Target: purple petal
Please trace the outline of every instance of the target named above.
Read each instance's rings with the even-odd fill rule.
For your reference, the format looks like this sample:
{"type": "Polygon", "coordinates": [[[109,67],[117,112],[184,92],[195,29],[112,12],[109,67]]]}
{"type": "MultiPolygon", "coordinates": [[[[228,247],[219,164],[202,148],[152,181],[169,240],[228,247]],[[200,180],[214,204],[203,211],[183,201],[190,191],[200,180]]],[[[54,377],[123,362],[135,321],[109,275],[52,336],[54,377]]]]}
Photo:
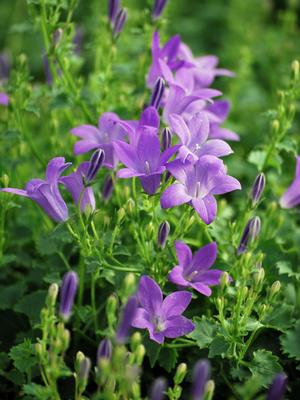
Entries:
{"type": "Polygon", "coordinates": [[[63,157],[56,157],[49,161],[46,171],[46,179],[51,183],[53,183],[57,181],[61,173],[72,164],[70,163],[65,163],[65,158],[63,157]]]}
{"type": "Polygon", "coordinates": [[[0,189],[0,191],[14,194],[19,195],[23,197],[29,197],[29,196],[26,190],[14,188],[2,188],[4,189],[0,189]]]}
{"type": "Polygon", "coordinates": [[[236,179],[232,177],[227,175],[223,175],[223,176],[216,177],[214,181],[215,185],[215,187],[211,190],[211,194],[215,194],[214,195],[227,193],[236,190],[240,190],[241,188],[240,182],[236,179]]]}
{"type": "Polygon", "coordinates": [[[215,199],[212,195],[207,195],[205,198],[201,199],[192,199],[192,204],[195,210],[199,215],[202,220],[207,224],[209,224],[215,219],[217,211],[217,203],[215,199]]]}
{"type": "Polygon", "coordinates": [[[235,141],[239,141],[240,139],[239,135],[232,131],[228,129],[221,127],[220,127],[216,124],[212,124],[211,127],[210,134],[210,138],[217,139],[221,139],[235,141]]]}
{"type": "Polygon", "coordinates": [[[195,253],[193,257],[192,263],[193,269],[196,267],[200,269],[209,269],[214,263],[216,259],[217,255],[217,244],[214,242],[208,244],[204,246],[195,253]]]}
{"type": "Polygon", "coordinates": [[[125,165],[130,169],[137,171],[140,166],[140,163],[137,158],[134,148],[127,143],[121,141],[117,141],[113,143],[113,145],[114,149],[118,157],[124,165],[125,165]]]}
{"type": "Polygon", "coordinates": [[[183,277],[183,268],[179,266],[175,266],[170,272],[168,276],[168,280],[173,283],[182,286],[188,286],[189,284],[183,277]]]}
{"type": "Polygon", "coordinates": [[[226,100],[217,100],[212,104],[208,105],[206,109],[210,112],[214,114],[220,118],[220,122],[224,122],[229,113],[230,109],[230,102],[226,100]]]}
{"type": "Polygon", "coordinates": [[[82,138],[83,139],[87,139],[97,141],[97,138],[99,134],[99,130],[95,127],[91,125],[82,125],[77,127],[76,127],[71,130],[71,134],[82,138]]]}
{"type": "MultiPolygon", "coordinates": [[[[154,134],[147,131],[143,131],[140,135],[137,146],[137,155],[143,167],[146,162],[150,168],[150,172],[155,173],[159,165],[160,153],[160,142],[157,134],[154,134]]],[[[145,166],[144,169],[145,171],[145,166]]]]}
{"type": "Polygon", "coordinates": [[[191,301],[192,295],[190,292],[184,291],[177,291],[167,296],[163,301],[160,313],[163,317],[165,319],[169,319],[170,317],[182,314],[188,306],[191,301]]]}
{"type": "Polygon", "coordinates": [[[73,151],[75,155],[78,155],[86,153],[92,150],[96,149],[100,147],[100,145],[98,142],[90,140],[81,140],[77,142],[74,145],[73,151]]]}
{"type": "Polygon", "coordinates": [[[165,165],[170,158],[174,155],[179,148],[180,147],[179,145],[175,145],[175,146],[170,147],[165,150],[161,155],[160,159],[160,163],[161,165],[165,165]]]}
{"type": "Polygon", "coordinates": [[[207,139],[209,135],[209,127],[210,127],[208,118],[207,113],[203,112],[199,112],[190,119],[188,123],[189,128],[191,135],[191,137],[195,140],[196,138],[197,143],[200,144],[204,143],[207,139]]]}
{"type": "Polygon", "coordinates": [[[200,293],[206,296],[210,296],[212,293],[211,289],[206,285],[202,283],[198,282],[191,282],[191,287],[193,288],[200,293]]]}
{"type": "Polygon", "coordinates": [[[141,176],[140,179],[141,184],[144,190],[147,194],[151,195],[155,194],[160,185],[161,178],[161,174],[153,174],[149,176],[141,176]]]}
{"type": "Polygon", "coordinates": [[[197,154],[200,157],[207,154],[219,157],[225,156],[233,153],[232,149],[231,148],[225,141],[217,139],[211,139],[204,143],[201,148],[197,154]]]}
{"type": "Polygon", "coordinates": [[[177,57],[181,40],[179,35],[175,35],[169,39],[164,46],[162,50],[162,58],[168,57],[171,60],[177,57]]]}
{"type": "Polygon", "coordinates": [[[189,246],[183,242],[179,241],[175,241],[175,243],[176,255],[180,265],[183,269],[187,268],[191,263],[193,258],[192,252],[189,246]]]}
{"type": "Polygon", "coordinates": [[[145,174],[143,173],[139,173],[135,171],[128,168],[122,168],[124,169],[120,169],[117,173],[117,176],[120,178],[129,178],[138,176],[142,176],[145,174]]]}
{"type": "Polygon", "coordinates": [[[142,126],[151,126],[158,129],[160,124],[160,118],[158,113],[155,107],[151,106],[149,107],[147,107],[142,113],[140,119],[139,125],[142,126]]]}
{"type": "Polygon", "coordinates": [[[190,320],[183,316],[179,315],[180,316],[174,316],[167,320],[166,323],[166,328],[164,332],[163,332],[166,337],[170,338],[174,338],[186,335],[191,332],[195,329],[195,326],[190,320]]]}
{"type": "Polygon", "coordinates": [[[297,206],[300,202],[300,184],[299,186],[300,178],[300,157],[299,155],[296,159],[296,169],[295,176],[294,180],[287,190],[282,196],[280,199],[280,205],[281,207],[286,209],[291,208],[297,206]]]}
{"type": "Polygon", "coordinates": [[[210,286],[218,285],[220,283],[220,279],[224,272],[225,271],[217,270],[210,270],[203,273],[201,273],[201,283],[210,286]]]}
{"type": "Polygon", "coordinates": [[[174,131],[181,141],[182,144],[188,144],[190,140],[190,136],[191,136],[189,128],[182,117],[182,116],[175,114],[171,114],[169,117],[170,125],[173,133],[174,131]]]}
{"type": "Polygon", "coordinates": [[[132,325],[133,327],[143,329],[147,329],[152,325],[149,320],[149,315],[147,311],[145,309],[141,308],[137,308],[134,319],[133,318],[132,325]]]}
{"type": "Polygon", "coordinates": [[[160,201],[162,209],[163,208],[170,208],[176,206],[181,205],[188,202],[192,199],[191,196],[186,193],[186,191],[185,186],[180,183],[177,183],[170,186],[166,189],[162,195],[160,201]]]}
{"type": "Polygon", "coordinates": [[[6,93],[0,92],[0,104],[4,106],[8,106],[9,102],[9,97],[6,93]]]}
{"type": "Polygon", "coordinates": [[[147,276],[142,276],[139,283],[138,292],[138,298],[140,303],[144,309],[153,315],[159,312],[162,304],[163,298],[162,292],[158,284],[154,280],[147,276]]]}

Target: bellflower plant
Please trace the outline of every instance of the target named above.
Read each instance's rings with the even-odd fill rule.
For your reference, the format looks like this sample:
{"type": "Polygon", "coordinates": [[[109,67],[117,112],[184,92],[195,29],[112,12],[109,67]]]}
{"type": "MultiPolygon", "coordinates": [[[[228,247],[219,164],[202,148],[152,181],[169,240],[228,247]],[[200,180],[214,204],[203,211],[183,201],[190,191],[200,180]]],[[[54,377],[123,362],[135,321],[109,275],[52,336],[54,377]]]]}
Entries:
{"type": "Polygon", "coordinates": [[[191,205],[206,224],[210,224],[215,219],[217,211],[217,203],[214,195],[227,193],[232,191],[241,189],[240,183],[234,178],[226,174],[225,166],[221,160],[213,156],[202,156],[194,165],[188,162],[184,163],[180,160],[176,160],[168,164],[167,169],[176,178],[177,182],[168,187],[161,196],[161,204],[162,208],[169,208],[187,203],[191,205]]]}
{"type": "Polygon", "coordinates": [[[168,280],[173,283],[183,287],[190,287],[202,294],[206,296],[210,296],[212,292],[209,286],[219,285],[223,271],[216,269],[210,269],[217,257],[217,243],[211,243],[204,246],[196,252],[193,257],[190,247],[183,242],[179,241],[175,241],[175,245],[176,253],[179,264],[173,268],[169,274],[168,280]]]}
{"type": "Polygon", "coordinates": [[[189,304],[192,296],[191,293],[184,291],[175,292],[169,295],[164,300],[162,292],[158,284],[148,276],[143,276],[141,277],[138,289],[138,298],[140,306],[137,310],[132,323],[132,327],[149,330],[150,338],[160,344],[164,342],[165,338],[176,338],[187,334],[193,331],[195,327],[193,323],[185,317],[181,315],[185,310],[189,304]]]}
{"type": "Polygon", "coordinates": [[[296,168],[294,181],[292,183],[283,195],[281,196],[280,201],[280,205],[281,207],[286,209],[295,207],[300,204],[300,157],[299,155],[296,159],[296,168]]]}
{"type": "Polygon", "coordinates": [[[24,190],[23,189],[7,188],[1,189],[1,191],[11,193],[32,199],[35,202],[56,222],[65,222],[68,218],[68,208],[60,193],[58,186],[62,172],[72,164],[70,163],[65,163],[65,159],[62,157],[56,157],[49,162],[46,171],[46,180],[38,179],[33,179],[28,182],[24,190]]]}

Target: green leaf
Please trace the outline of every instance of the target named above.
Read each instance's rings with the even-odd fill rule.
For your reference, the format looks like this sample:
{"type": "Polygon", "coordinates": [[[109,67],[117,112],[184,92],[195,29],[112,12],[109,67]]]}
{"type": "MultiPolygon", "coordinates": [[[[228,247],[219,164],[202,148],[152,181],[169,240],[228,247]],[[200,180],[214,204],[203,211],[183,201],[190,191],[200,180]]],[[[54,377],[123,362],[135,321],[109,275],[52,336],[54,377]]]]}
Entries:
{"type": "Polygon", "coordinates": [[[293,320],[292,315],[294,310],[294,306],[293,305],[289,305],[284,303],[285,304],[279,304],[275,306],[274,307],[272,311],[267,315],[263,321],[263,324],[268,326],[269,327],[277,329],[281,331],[283,331],[288,328],[293,324],[293,320]]]}
{"type": "Polygon", "coordinates": [[[69,243],[73,240],[64,225],[60,225],[51,232],[44,235],[38,237],[36,244],[38,252],[42,255],[49,255],[53,254],[62,250],[65,244],[69,243]]]}
{"type": "Polygon", "coordinates": [[[151,368],[153,368],[157,361],[161,350],[162,348],[161,346],[149,338],[150,337],[145,336],[143,341],[146,351],[147,356],[149,357],[151,368]]]}
{"type": "Polygon", "coordinates": [[[296,358],[294,359],[300,360],[300,321],[298,321],[293,329],[288,330],[286,333],[281,336],[280,340],[283,351],[285,353],[291,358],[296,358]]]}
{"type": "Polygon", "coordinates": [[[253,353],[253,359],[249,364],[249,368],[253,376],[257,376],[261,378],[261,382],[262,386],[267,386],[272,380],[274,376],[282,370],[281,366],[278,362],[278,357],[272,354],[272,352],[264,350],[258,350],[253,353]]]}
{"type": "Polygon", "coordinates": [[[200,349],[207,348],[208,348],[214,337],[217,329],[217,325],[211,322],[204,317],[201,318],[203,319],[197,318],[194,319],[195,328],[193,332],[192,332],[187,336],[197,341],[197,345],[198,345],[200,349]]]}
{"type": "Polygon", "coordinates": [[[173,348],[163,347],[160,352],[158,360],[159,365],[164,368],[167,372],[171,372],[172,369],[176,366],[177,360],[178,355],[176,349],[173,348]]]}
{"type": "Polygon", "coordinates": [[[33,383],[29,383],[31,384],[25,384],[23,387],[24,392],[25,394],[34,396],[35,399],[42,400],[51,400],[53,395],[52,390],[50,387],[46,387],[33,383]]]}
{"type": "Polygon", "coordinates": [[[261,170],[263,165],[265,161],[266,156],[266,152],[261,150],[254,150],[250,152],[248,159],[249,162],[257,166],[258,170],[261,170]]]}
{"type": "Polygon", "coordinates": [[[39,290],[37,291],[29,294],[22,297],[22,299],[18,302],[14,308],[15,311],[23,313],[28,316],[32,324],[39,322],[40,316],[40,312],[45,303],[45,299],[47,294],[47,292],[43,290],[39,290]]]}
{"type": "Polygon", "coordinates": [[[4,310],[5,309],[13,308],[14,306],[23,295],[26,289],[26,285],[24,281],[21,281],[11,286],[5,287],[1,286],[0,289],[0,309],[4,310]]]}
{"type": "Polygon", "coordinates": [[[298,272],[294,272],[291,263],[286,261],[280,261],[276,263],[276,266],[279,272],[279,274],[286,274],[290,277],[294,277],[297,279],[299,279],[300,277],[300,273],[298,272]]]}
{"type": "Polygon", "coordinates": [[[216,356],[220,356],[223,358],[229,348],[229,343],[228,343],[223,335],[217,334],[219,335],[215,336],[211,343],[209,348],[209,352],[208,356],[212,358],[216,356]]]}
{"type": "Polygon", "coordinates": [[[286,137],[282,142],[277,144],[276,147],[278,150],[282,151],[282,150],[292,154],[296,157],[298,153],[297,148],[297,143],[294,139],[290,137],[286,137]]]}
{"type": "Polygon", "coordinates": [[[33,366],[37,364],[37,359],[34,346],[28,339],[22,343],[12,347],[9,353],[9,357],[13,360],[13,363],[16,369],[23,373],[27,373],[33,366]]]}

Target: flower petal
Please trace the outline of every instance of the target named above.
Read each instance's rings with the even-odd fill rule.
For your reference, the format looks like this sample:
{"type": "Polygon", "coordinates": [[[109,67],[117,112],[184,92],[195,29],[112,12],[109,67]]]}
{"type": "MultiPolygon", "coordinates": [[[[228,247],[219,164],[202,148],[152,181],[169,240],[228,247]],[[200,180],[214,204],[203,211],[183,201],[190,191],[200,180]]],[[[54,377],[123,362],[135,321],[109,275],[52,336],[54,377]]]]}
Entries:
{"type": "Polygon", "coordinates": [[[173,132],[178,136],[181,141],[182,144],[188,144],[190,140],[191,134],[189,128],[184,120],[181,115],[175,114],[171,114],[169,117],[170,124],[172,131],[173,132]]]}
{"type": "Polygon", "coordinates": [[[208,195],[202,199],[196,198],[197,199],[192,199],[192,204],[194,208],[199,215],[202,220],[207,224],[209,224],[215,219],[217,211],[217,203],[215,199],[212,195],[208,195]]]}
{"type": "Polygon", "coordinates": [[[173,283],[182,286],[188,286],[188,282],[183,278],[183,268],[180,266],[175,266],[170,272],[168,276],[168,280],[173,283]]]}
{"type": "Polygon", "coordinates": [[[215,269],[217,270],[212,270],[206,271],[203,273],[201,273],[201,283],[206,284],[204,285],[212,286],[220,284],[220,279],[224,272],[224,271],[215,269]]]}
{"type": "Polygon", "coordinates": [[[202,270],[209,269],[214,263],[216,259],[217,255],[217,244],[215,242],[207,244],[200,249],[194,254],[192,262],[193,270],[197,267],[198,270],[198,268],[202,270]]]}
{"type": "Polygon", "coordinates": [[[159,312],[162,304],[163,298],[162,292],[158,284],[152,279],[148,276],[143,275],[140,280],[138,290],[138,298],[140,303],[144,309],[153,315],[159,312]]]}
{"type": "Polygon", "coordinates": [[[72,135],[80,137],[83,139],[91,140],[96,141],[99,134],[99,130],[94,126],[90,125],[82,125],[71,129],[71,131],[70,131],[72,135]]]}
{"type": "Polygon", "coordinates": [[[191,282],[191,287],[193,288],[200,293],[204,295],[209,297],[212,293],[211,289],[206,285],[200,282],[191,282]]]}
{"type": "Polygon", "coordinates": [[[161,178],[161,174],[153,174],[149,176],[142,175],[144,176],[140,176],[140,181],[142,186],[144,190],[147,194],[151,195],[155,194],[160,185],[161,178]]]}
{"type": "Polygon", "coordinates": [[[141,166],[139,161],[137,158],[136,153],[133,146],[132,146],[125,142],[121,141],[115,141],[113,144],[114,149],[118,157],[123,164],[130,169],[140,172],[141,166]]]}
{"type": "Polygon", "coordinates": [[[199,158],[203,155],[207,154],[219,157],[225,156],[233,153],[233,151],[231,148],[225,141],[217,139],[213,139],[209,140],[201,146],[201,148],[197,154],[199,158]]]}
{"type": "Polygon", "coordinates": [[[193,257],[192,252],[189,246],[185,243],[181,241],[175,241],[175,245],[176,255],[180,265],[183,269],[187,268],[191,263],[193,257]]]}
{"type": "Polygon", "coordinates": [[[100,147],[100,145],[98,142],[90,140],[81,140],[77,142],[74,145],[73,151],[75,155],[78,155],[83,154],[90,151],[91,150],[96,149],[100,147]]]}
{"type": "Polygon", "coordinates": [[[19,195],[23,197],[29,197],[29,196],[26,190],[14,188],[2,188],[4,189],[0,189],[1,192],[5,192],[14,194],[19,195]]]}
{"type": "Polygon", "coordinates": [[[195,326],[190,320],[183,316],[179,315],[180,316],[174,316],[167,320],[166,323],[166,328],[164,332],[163,331],[164,336],[170,338],[174,338],[186,335],[191,332],[195,329],[195,326]]]}
{"type": "Polygon", "coordinates": [[[163,193],[160,200],[161,206],[163,208],[170,208],[176,206],[181,205],[190,201],[193,198],[186,193],[185,186],[180,183],[175,183],[167,188],[163,193]]]}
{"type": "Polygon", "coordinates": [[[137,308],[134,319],[133,318],[132,325],[133,327],[143,329],[147,329],[152,325],[149,320],[149,315],[147,311],[145,309],[141,308],[137,308]]]}
{"type": "Polygon", "coordinates": [[[163,317],[165,319],[169,319],[170,317],[182,314],[188,306],[191,301],[192,297],[192,293],[185,291],[177,291],[167,296],[163,301],[160,313],[163,317]]]}

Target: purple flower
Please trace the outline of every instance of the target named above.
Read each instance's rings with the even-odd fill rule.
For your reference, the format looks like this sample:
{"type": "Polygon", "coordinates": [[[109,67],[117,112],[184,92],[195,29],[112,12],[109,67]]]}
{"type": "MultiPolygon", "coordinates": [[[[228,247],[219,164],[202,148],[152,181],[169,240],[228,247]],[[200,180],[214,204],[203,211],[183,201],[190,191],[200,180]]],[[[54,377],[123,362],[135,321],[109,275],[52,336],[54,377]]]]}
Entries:
{"type": "Polygon", "coordinates": [[[273,380],[271,385],[266,396],[266,400],[283,400],[286,389],[287,381],[287,376],[283,373],[278,373],[273,380]]]}
{"type": "Polygon", "coordinates": [[[179,241],[175,241],[175,245],[176,253],[179,264],[173,268],[169,274],[168,279],[175,284],[185,287],[191,287],[206,296],[210,296],[212,292],[209,286],[219,285],[223,271],[216,269],[210,269],[217,257],[217,244],[214,242],[204,246],[193,255],[189,246],[188,246],[183,242],[179,241]]]}
{"type": "Polygon", "coordinates": [[[72,271],[70,271],[64,275],[61,289],[60,294],[60,313],[65,320],[68,320],[71,314],[71,313],[73,306],[75,296],[77,291],[78,281],[78,277],[76,273],[72,271]]]}
{"type": "Polygon", "coordinates": [[[80,202],[80,208],[83,213],[87,207],[90,207],[91,211],[95,211],[95,200],[94,193],[92,187],[86,187],[84,184],[84,177],[87,176],[88,170],[89,170],[90,162],[84,162],[79,165],[76,171],[66,176],[60,177],[59,182],[63,184],[71,195],[76,205],[80,202]]]}
{"type": "Polygon", "coordinates": [[[155,0],[152,12],[152,17],[154,20],[158,19],[161,15],[165,7],[168,0],[155,0]]]}
{"type": "Polygon", "coordinates": [[[156,107],[154,108],[159,109],[160,104],[165,90],[165,83],[163,79],[164,78],[159,77],[156,82],[153,88],[150,103],[150,105],[156,107]]]}
{"type": "Polygon", "coordinates": [[[27,183],[25,190],[12,188],[5,188],[0,190],[6,192],[7,192],[30,198],[38,204],[51,218],[57,222],[65,222],[68,218],[68,208],[59,191],[58,185],[61,173],[72,164],[70,163],[65,163],[65,159],[62,157],[52,158],[48,164],[46,171],[46,180],[37,179],[33,179],[27,183]]]}
{"type": "Polygon", "coordinates": [[[253,206],[257,204],[259,201],[263,193],[265,186],[266,181],[264,173],[260,173],[256,178],[253,185],[251,192],[251,197],[253,206]]]}
{"type": "Polygon", "coordinates": [[[131,325],[137,328],[149,330],[150,338],[158,343],[163,344],[165,337],[174,338],[185,335],[194,330],[195,326],[190,320],[181,315],[190,303],[192,297],[191,293],[184,291],[178,291],[168,295],[164,300],[162,292],[159,286],[154,280],[147,276],[142,276],[139,283],[138,292],[138,299],[141,307],[137,308],[136,315],[131,325]]]}
{"type": "Polygon", "coordinates": [[[103,358],[108,359],[110,359],[112,354],[112,344],[110,340],[108,339],[103,339],[100,343],[98,347],[97,354],[97,359],[98,361],[103,358]]]}
{"type": "Polygon", "coordinates": [[[208,360],[202,359],[204,360],[199,360],[195,365],[193,371],[192,397],[192,400],[202,400],[203,398],[204,393],[206,384],[209,379],[210,375],[210,364],[208,360]]]}
{"type": "Polygon", "coordinates": [[[247,251],[247,249],[248,245],[256,239],[260,232],[261,226],[261,222],[260,218],[256,216],[256,217],[251,218],[248,222],[244,230],[237,250],[237,254],[239,255],[247,251]]]}
{"type": "Polygon", "coordinates": [[[125,23],[127,19],[128,13],[126,9],[120,9],[117,14],[113,22],[113,35],[116,39],[123,29],[125,23]]]}
{"type": "Polygon", "coordinates": [[[102,199],[103,197],[104,201],[108,201],[112,194],[114,187],[114,183],[112,178],[111,175],[107,175],[105,178],[102,189],[102,199]]]}
{"type": "Polygon", "coordinates": [[[171,146],[172,138],[172,136],[171,131],[169,127],[165,127],[162,132],[162,149],[165,150],[171,146]]]}
{"type": "Polygon", "coordinates": [[[220,139],[236,141],[240,140],[239,136],[234,132],[226,128],[220,126],[226,119],[229,113],[230,109],[230,102],[226,100],[218,100],[211,104],[206,105],[205,110],[208,114],[209,118],[211,122],[210,129],[210,138],[216,139],[220,139]]]}
{"type": "Polygon", "coordinates": [[[296,157],[296,169],[295,176],[294,180],[287,190],[282,196],[280,199],[280,206],[285,209],[292,208],[299,205],[300,203],[300,156],[296,157]]]}
{"type": "Polygon", "coordinates": [[[108,16],[111,23],[113,23],[120,8],[120,0],[109,0],[108,3],[108,16]]]}
{"type": "Polygon", "coordinates": [[[8,106],[9,102],[9,98],[7,94],[3,92],[0,92],[0,105],[7,106],[8,106]]]}
{"type": "Polygon", "coordinates": [[[170,226],[168,222],[169,221],[165,221],[161,223],[158,230],[158,236],[157,243],[158,241],[158,246],[163,249],[165,247],[170,231],[170,226]]]}
{"type": "Polygon", "coordinates": [[[176,114],[172,114],[169,116],[170,124],[172,131],[176,133],[180,140],[182,145],[179,150],[178,156],[184,161],[196,162],[202,155],[212,155],[218,157],[224,156],[232,153],[232,150],[228,144],[222,140],[216,139],[212,139],[208,140],[210,129],[209,119],[206,113],[201,112],[196,114],[186,123],[182,116],[176,114]]]}
{"type": "Polygon", "coordinates": [[[132,321],[134,320],[137,308],[137,300],[136,296],[131,296],[128,300],[123,310],[122,315],[120,319],[116,334],[116,341],[121,344],[125,343],[128,337],[129,332],[130,328],[132,325],[132,321]]]}
{"type": "Polygon", "coordinates": [[[82,139],[74,144],[74,154],[79,155],[98,148],[104,149],[105,154],[105,160],[103,165],[109,168],[115,168],[118,163],[118,159],[114,151],[113,144],[114,140],[122,140],[126,134],[124,128],[119,124],[120,120],[116,114],[108,112],[102,115],[99,120],[98,128],[91,125],[82,125],[72,129],[71,133],[76,136],[80,137],[82,139]]]}
{"type": "Polygon", "coordinates": [[[178,182],[168,187],[162,195],[161,200],[161,204],[162,208],[169,208],[186,203],[191,204],[202,220],[208,225],[215,219],[217,211],[217,203],[213,195],[222,194],[236,190],[241,189],[241,186],[238,180],[226,174],[226,169],[222,161],[216,157],[212,156],[202,156],[194,165],[188,162],[184,163],[180,160],[176,160],[168,164],[167,168],[178,182]]]}
{"type": "Polygon", "coordinates": [[[146,128],[141,130],[134,144],[130,144],[120,141],[114,142],[114,149],[121,162],[128,168],[124,168],[118,171],[118,176],[121,178],[139,177],[143,188],[145,192],[151,195],[155,193],[160,184],[160,179],[161,175],[166,169],[165,165],[170,158],[177,150],[178,146],[174,146],[161,153],[160,148],[160,142],[157,133],[152,133],[154,131],[146,128]]]}
{"type": "Polygon", "coordinates": [[[166,391],[167,387],[167,383],[165,378],[157,378],[153,383],[151,387],[150,393],[149,400],[162,400],[165,398],[164,393],[166,391]]]}
{"type": "Polygon", "coordinates": [[[92,155],[89,162],[89,166],[85,177],[86,183],[86,184],[90,184],[95,178],[104,161],[105,157],[105,152],[101,149],[97,149],[92,155]]]}

